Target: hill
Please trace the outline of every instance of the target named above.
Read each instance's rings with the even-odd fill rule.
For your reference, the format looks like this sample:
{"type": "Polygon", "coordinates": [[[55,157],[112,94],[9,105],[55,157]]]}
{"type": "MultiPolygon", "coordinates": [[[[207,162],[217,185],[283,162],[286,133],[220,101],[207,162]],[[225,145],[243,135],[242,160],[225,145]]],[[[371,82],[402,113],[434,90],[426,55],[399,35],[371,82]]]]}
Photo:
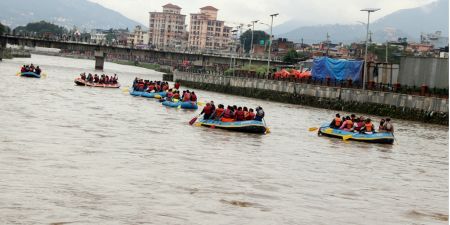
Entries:
{"type": "Polygon", "coordinates": [[[37,1],[23,0],[0,0],[0,22],[12,28],[23,25],[25,25],[30,22],[35,22],[43,20],[68,28],[75,26],[79,28],[89,30],[95,28],[105,29],[114,28],[127,28],[131,29],[135,26],[141,24],[128,18],[117,12],[106,8],[96,3],[85,0],[41,0],[37,1]]]}

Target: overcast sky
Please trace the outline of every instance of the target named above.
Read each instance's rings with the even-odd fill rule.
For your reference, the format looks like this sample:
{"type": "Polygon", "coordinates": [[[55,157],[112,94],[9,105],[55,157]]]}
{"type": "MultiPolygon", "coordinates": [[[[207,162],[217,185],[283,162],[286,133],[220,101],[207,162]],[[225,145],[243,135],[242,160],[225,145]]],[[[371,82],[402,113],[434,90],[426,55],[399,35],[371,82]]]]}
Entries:
{"type": "MultiPolygon", "coordinates": [[[[269,14],[276,13],[280,14],[274,21],[274,25],[282,23],[291,20],[298,20],[300,25],[334,24],[338,23],[343,24],[354,24],[358,21],[365,21],[368,14],[358,11],[363,8],[381,8],[382,10],[375,13],[372,18],[376,19],[389,14],[400,9],[417,7],[434,1],[435,0],[218,0],[214,1],[194,0],[90,0],[106,7],[117,11],[130,18],[148,26],[149,11],[162,11],[162,5],[169,3],[176,4],[182,8],[181,12],[189,18],[189,14],[198,12],[201,7],[208,5],[214,6],[219,9],[218,16],[220,20],[225,20],[227,25],[233,26],[239,23],[248,23],[253,20],[259,20],[266,23],[270,22],[269,14]]],[[[264,25],[260,25],[260,29],[265,28],[264,25]]]]}

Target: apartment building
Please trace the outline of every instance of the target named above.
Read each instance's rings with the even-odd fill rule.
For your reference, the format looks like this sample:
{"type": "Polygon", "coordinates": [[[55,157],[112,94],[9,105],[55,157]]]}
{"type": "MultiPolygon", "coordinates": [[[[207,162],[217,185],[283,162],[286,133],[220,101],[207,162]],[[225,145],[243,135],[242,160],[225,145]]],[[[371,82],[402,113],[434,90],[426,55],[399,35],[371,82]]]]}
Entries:
{"type": "Polygon", "coordinates": [[[196,13],[190,14],[190,21],[188,43],[189,48],[194,50],[199,49],[213,49],[215,50],[228,49],[231,41],[231,32],[232,28],[224,25],[224,21],[217,20],[218,9],[211,6],[206,6],[201,8],[200,9],[200,13],[196,13]]]}
{"type": "Polygon", "coordinates": [[[181,15],[181,7],[169,3],[169,4],[162,6],[163,10],[162,12],[150,12],[149,29],[149,43],[152,47],[161,48],[180,48],[183,44],[183,37],[186,31],[186,27],[185,23],[186,15],[181,15]]]}
{"type": "Polygon", "coordinates": [[[149,41],[149,37],[148,32],[142,29],[142,27],[138,25],[139,26],[136,26],[133,32],[131,32],[128,38],[128,45],[134,46],[137,45],[148,45],[149,41]]]}

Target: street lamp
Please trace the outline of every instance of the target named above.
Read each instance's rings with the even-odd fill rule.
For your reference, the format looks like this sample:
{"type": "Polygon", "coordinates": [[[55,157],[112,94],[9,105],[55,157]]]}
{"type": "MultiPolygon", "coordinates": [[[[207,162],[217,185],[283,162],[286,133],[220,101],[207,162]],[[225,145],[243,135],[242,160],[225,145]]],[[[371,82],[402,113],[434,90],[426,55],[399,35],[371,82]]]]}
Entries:
{"type": "Polygon", "coordinates": [[[251,51],[250,55],[249,66],[251,66],[251,63],[254,52],[253,44],[254,34],[254,29],[255,23],[256,23],[260,20],[254,20],[256,21],[251,21],[252,25],[252,29],[251,42],[251,48],[250,52],[251,51]]]}
{"type": "Polygon", "coordinates": [[[269,45],[268,58],[268,62],[267,75],[269,75],[270,65],[271,53],[272,37],[272,32],[273,22],[273,18],[279,15],[279,14],[280,13],[270,14],[271,18],[270,33],[269,41],[270,41],[269,45]]]}
{"type": "Polygon", "coordinates": [[[365,11],[368,13],[367,28],[366,34],[365,49],[364,66],[363,84],[363,90],[365,90],[365,82],[367,78],[367,70],[368,72],[367,65],[367,58],[368,44],[369,30],[370,18],[370,14],[371,12],[375,12],[381,9],[377,8],[365,8],[367,9],[362,9],[359,11],[365,11]]]}

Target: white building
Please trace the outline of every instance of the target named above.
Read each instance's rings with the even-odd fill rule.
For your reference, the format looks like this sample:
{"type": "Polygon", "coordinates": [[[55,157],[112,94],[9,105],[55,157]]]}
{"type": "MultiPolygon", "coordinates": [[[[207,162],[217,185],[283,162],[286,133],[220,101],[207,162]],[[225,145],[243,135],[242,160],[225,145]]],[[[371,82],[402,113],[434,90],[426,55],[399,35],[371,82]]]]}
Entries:
{"type": "Polygon", "coordinates": [[[92,29],[90,33],[91,38],[91,42],[98,44],[102,44],[102,43],[106,42],[106,35],[103,30],[99,29],[92,29]]]}

